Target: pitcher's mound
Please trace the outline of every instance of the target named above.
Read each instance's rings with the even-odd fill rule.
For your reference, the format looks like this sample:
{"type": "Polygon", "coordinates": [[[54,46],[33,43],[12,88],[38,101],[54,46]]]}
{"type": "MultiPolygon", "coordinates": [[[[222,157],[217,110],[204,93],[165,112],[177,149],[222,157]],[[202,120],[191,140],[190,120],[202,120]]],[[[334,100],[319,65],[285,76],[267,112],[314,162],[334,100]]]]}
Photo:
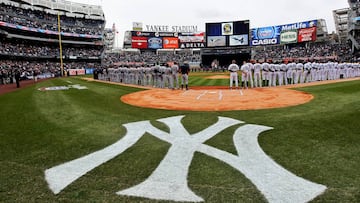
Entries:
{"type": "Polygon", "coordinates": [[[142,107],[151,108],[173,110],[204,111],[219,111],[242,110],[249,110],[260,109],[277,108],[297,105],[306,103],[313,99],[313,95],[303,92],[282,88],[261,88],[237,90],[232,90],[214,87],[202,87],[198,88],[194,87],[186,91],[180,90],[154,89],[132,93],[121,97],[121,101],[131,105],[142,107]]]}

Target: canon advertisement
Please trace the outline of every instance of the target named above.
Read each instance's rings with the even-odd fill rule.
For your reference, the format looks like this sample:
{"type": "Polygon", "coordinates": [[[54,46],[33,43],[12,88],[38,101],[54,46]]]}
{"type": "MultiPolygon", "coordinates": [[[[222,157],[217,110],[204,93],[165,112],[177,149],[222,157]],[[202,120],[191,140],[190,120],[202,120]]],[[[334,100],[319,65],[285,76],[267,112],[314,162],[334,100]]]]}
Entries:
{"type": "Polygon", "coordinates": [[[282,44],[302,42],[309,41],[316,41],[316,34],[317,20],[313,20],[311,21],[300,22],[296,23],[283,25],[264,27],[251,29],[251,46],[260,46],[269,45],[282,44]],[[312,35],[309,38],[310,31],[312,35]],[[303,31],[301,34],[297,32],[303,31]],[[301,37],[304,36],[304,38],[301,37]],[[296,39],[293,38],[296,37],[296,39]]]}
{"type": "Polygon", "coordinates": [[[244,21],[223,22],[213,23],[206,23],[206,47],[230,47],[245,46],[249,46],[249,19],[244,21]]]}

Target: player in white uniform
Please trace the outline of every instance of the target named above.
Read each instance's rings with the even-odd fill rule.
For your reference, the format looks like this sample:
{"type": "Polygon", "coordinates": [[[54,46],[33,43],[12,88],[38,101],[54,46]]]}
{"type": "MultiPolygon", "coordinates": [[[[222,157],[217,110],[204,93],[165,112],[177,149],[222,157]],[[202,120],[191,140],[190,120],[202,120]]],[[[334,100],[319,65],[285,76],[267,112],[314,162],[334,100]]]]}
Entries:
{"type": "Polygon", "coordinates": [[[244,61],[242,67],[241,65],[242,79],[242,87],[244,88],[248,88],[248,86],[251,70],[250,72],[250,68],[249,65],[245,62],[247,61],[244,61]]]}
{"type": "Polygon", "coordinates": [[[276,86],[276,77],[275,68],[275,64],[271,63],[270,62],[269,67],[268,77],[269,85],[268,83],[269,87],[274,86],[276,86]]]}
{"type": "Polygon", "coordinates": [[[255,63],[254,66],[254,86],[257,87],[262,87],[261,72],[262,67],[260,63],[255,63]]]}
{"type": "Polygon", "coordinates": [[[232,89],[233,83],[235,80],[235,87],[238,88],[238,73],[237,73],[239,70],[239,66],[237,65],[235,60],[232,60],[232,64],[229,65],[228,69],[230,72],[230,89],[232,89]]]}
{"type": "Polygon", "coordinates": [[[304,70],[301,76],[300,83],[310,82],[309,81],[311,80],[311,76],[310,72],[312,67],[311,66],[311,62],[308,62],[304,64],[304,70]]]}
{"type": "Polygon", "coordinates": [[[268,65],[270,64],[266,62],[262,64],[262,74],[263,86],[268,86],[269,84],[268,76],[269,72],[270,65],[268,65]]]}
{"type": "Polygon", "coordinates": [[[249,68],[249,72],[248,76],[249,78],[248,79],[250,82],[251,88],[255,87],[254,86],[253,81],[253,77],[254,65],[252,63],[248,63],[249,68]]]}

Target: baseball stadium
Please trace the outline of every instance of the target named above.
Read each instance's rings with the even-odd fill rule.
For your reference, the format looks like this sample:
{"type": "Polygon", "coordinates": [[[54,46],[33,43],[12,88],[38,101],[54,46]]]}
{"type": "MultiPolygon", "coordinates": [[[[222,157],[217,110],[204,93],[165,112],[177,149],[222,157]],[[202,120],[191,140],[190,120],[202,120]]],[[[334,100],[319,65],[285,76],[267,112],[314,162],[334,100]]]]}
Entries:
{"type": "Polygon", "coordinates": [[[106,19],[102,6],[59,0],[0,0],[0,202],[238,202],[269,202],[273,203],[334,202],[354,203],[360,201],[360,24],[360,0],[348,0],[349,7],[332,11],[337,32],[328,33],[327,22],[322,18],[265,27],[253,27],[249,19],[213,22],[204,22],[205,30],[199,30],[194,26],[145,26],[140,22],[133,22],[133,30],[125,30],[122,48],[115,47],[117,27],[106,28],[106,19]]]}

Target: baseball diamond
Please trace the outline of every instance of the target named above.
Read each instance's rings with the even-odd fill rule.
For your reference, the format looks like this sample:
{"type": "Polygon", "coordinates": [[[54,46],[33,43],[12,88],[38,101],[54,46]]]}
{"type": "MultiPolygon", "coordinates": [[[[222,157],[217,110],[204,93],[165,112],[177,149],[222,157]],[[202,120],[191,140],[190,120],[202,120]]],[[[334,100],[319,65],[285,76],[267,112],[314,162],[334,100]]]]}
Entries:
{"type": "MultiPolygon", "coordinates": [[[[349,78],[351,79],[323,81],[293,85],[282,86],[275,88],[236,89],[230,91],[227,87],[221,86],[198,86],[192,87],[189,91],[173,90],[157,88],[152,88],[140,86],[124,84],[99,80],[98,82],[127,86],[144,88],[149,90],[141,91],[125,95],[120,98],[121,101],[128,104],[141,107],[161,109],[176,110],[201,111],[219,111],[242,110],[250,110],[276,108],[298,105],[306,103],[312,100],[313,96],[307,93],[290,89],[288,88],[295,88],[335,83],[348,81],[359,80],[359,78],[349,78]]],[[[215,75],[211,76],[206,76],[207,79],[226,79],[229,77],[222,75],[215,75]]],[[[90,78],[83,78],[88,81],[94,81],[90,78]]]]}

